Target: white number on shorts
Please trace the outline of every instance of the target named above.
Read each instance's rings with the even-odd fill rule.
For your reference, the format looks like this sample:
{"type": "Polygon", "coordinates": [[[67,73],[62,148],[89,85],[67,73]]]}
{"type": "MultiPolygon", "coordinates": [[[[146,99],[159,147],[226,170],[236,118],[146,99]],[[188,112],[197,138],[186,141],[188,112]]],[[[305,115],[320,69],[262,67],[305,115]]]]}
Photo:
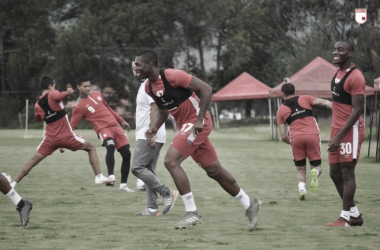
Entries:
{"type": "Polygon", "coordinates": [[[94,113],[95,111],[95,109],[91,106],[89,106],[88,109],[91,113],[94,113]]]}
{"type": "Polygon", "coordinates": [[[341,148],[340,154],[351,154],[352,152],[352,146],[350,142],[346,143],[342,143],[340,144],[341,148]]]}
{"type": "Polygon", "coordinates": [[[192,128],[193,124],[189,123],[185,123],[181,129],[181,131],[187,132],[192,128]]]}

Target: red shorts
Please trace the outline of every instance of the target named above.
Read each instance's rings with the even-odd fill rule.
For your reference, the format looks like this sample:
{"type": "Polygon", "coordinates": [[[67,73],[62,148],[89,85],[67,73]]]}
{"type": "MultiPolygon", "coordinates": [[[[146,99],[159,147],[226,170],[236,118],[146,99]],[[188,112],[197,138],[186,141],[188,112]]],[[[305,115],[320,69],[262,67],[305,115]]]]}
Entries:
{"type": "Polygon", "coordinates": [[[218,160],[216,152],[214,147],[208,137],[211,132],[212,128],[212,122],[210,117],[205,117],[203,131],[194,138],[193,132],[190,134],[193,123],[184,123],[179,130],[170,147],[174,148],[179,151],[185,160],[190,155],[196,163],[203,168],[218,160]]]}
{"type": "MultiPolygon", "coordinates": [[[[361,145],[364,139],[365,133],[365,129],[362,123],[358,124],[358,121],[346,134],[341,140],[340,147],[337,151],[333,152],[328,152],[329,158],[329,163],[351,162],[354,160],[358,161],[359,160],[361,145]]],[[[330,141],[341,129],[339,128],[332,128],[330,135],[330,141]]]]}
{"type": "Polygon", "coordinates": [[[320,160],[322,159],[321,152],[321,140],[319,135],[317,134],[312,134],[308,135],[297,135],[293,137],[292,137],[290,145],[292,150],[293,158],[294,161],[298,161],[303,160],[307,158],[311,161],[320,160]]]}
{"type": "Polygon", "coordinates": [[[103,143],[106,138],[113,138],[113,141],[114,139],[116,149],[118,150],[122,147],[130,144],[127,136],[121,126],[115,125],[117,126],[108,127],[101,130],[100,131],[98,134],[103,146],[104,146],[103,143]]]}
{"type": "Polygon", "coordinates": [[[47,137],[45,137],[37,148],[37,152],[42,155],[46,156],[50,155],[57,149],[62,147],[73,151],[76,151],[82,148],[83,148],[85,140],[84,138],[74,134],[71,136],[65,137],[61,139],[51,139],[47,137]]]}

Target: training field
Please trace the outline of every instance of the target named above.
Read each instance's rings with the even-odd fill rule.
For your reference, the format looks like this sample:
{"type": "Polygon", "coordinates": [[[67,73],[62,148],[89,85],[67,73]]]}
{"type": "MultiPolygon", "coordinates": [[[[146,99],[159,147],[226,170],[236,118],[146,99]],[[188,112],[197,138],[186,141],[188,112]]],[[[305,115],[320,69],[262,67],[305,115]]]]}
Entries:
{"type": "MultiPolygon", "coordinates": [[[[319,180],[320,186],[316,193],[310,192],[310,168],[307,172],[308,201],[304,202],[298,201],[298,188],[296,182],[296,170],[291,159],[290,149],[286,144],[270,140],[270,132],[268,127],[257,126],[214,130],[210,136],[223,166],[234,175],[241,187],[250,195],[260,198],[263,203],[261,207],[258,226],[254,232],[247,231],[247,220],[243,207],[214,181],[208,178],[204,171],[189,158],[182,165],[189,177],[196,204],[204,220],[203,224],[186,230],[178,231],[174,229],[174,224],[178,222],[185,212],[182,200],[178,198],[172,211],[166,215],[159,217],[133,217],[134,213],[139,212],[146,206],[145,192],[123,193],[118,191],[121,157],[117,152],[115,172],[118,180],[114,188],[94,184],[94,175],[88,161],[87,153],[83,151],[74,152],[68,151],[62,154],[57,151],[38,165],[15,188],[23,198],[30,199],[34,204],[28,226],[24,228],[19,227],[19,216],[10,200],[2,195],[0,199],[0,249],[218,249],[379,249],[380,243],[380,180],[380,164],[374,161],[374,145],[371,153],[372,157],[367,159],[368,141],[363,142],[360,161],[356,169],[357,187],[355,200],[364,219],[363,227],[339,228],[326,228],[325,224],[338,218],[342,207],[342,203],[329,176],[327,160],[328,128],[324,128],[322,134],[323,160],[322,164],[323,172],[319,180]]],[[[5,172],[14,177],[22,166],[29,160],[42,138],[23,139],[23,130],[0,130],[0,172],[5,172]]],[[[174,135],[172,131],[168,129],[168,140],[163,149],[157,168],[158,177],[167,185],[174,188],[174,184],[168,172],[163,165],[164,155],[174,135]]],[[[92,130],[77,130],[77,134],[84,136],[96,145],[103,173],[107,175],[105,160],[105,149],[100,146],[100,142],[92,130]]],[[[127,133],[131,142],[131,150],[133,154],[135,142],[134,131],[127,133]]],[[[128,187],[134,187],[137,178],[130,174],[128,187]]],[[[28,134],[41,135],[41,130],[31,130],[28,134]]],[[[163,205],[160,198],[160,210],[163,205]]]]}

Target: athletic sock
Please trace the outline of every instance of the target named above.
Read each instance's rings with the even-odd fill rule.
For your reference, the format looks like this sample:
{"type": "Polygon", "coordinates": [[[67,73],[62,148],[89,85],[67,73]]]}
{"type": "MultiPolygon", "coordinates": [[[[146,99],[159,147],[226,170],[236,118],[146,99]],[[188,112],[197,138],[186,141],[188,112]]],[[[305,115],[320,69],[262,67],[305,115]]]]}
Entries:
{"type": "Polygon", "coordinates": [[[109,179],[116,179],[115,175],[109,175],[109,179]]]}
{"type": "Polygon", "coordinates": [[[298,184],[299,190],[300,193],[302,191],[306,193],[305,183],[304,182],[301,182],[298,184]]]}
{"type": "Polygon", "coordinates": [[[340,216],[342,218],[346,220],[346,221],[350,221],[350,211],[348,211],[342,210],[340,216]]]}
{"type": "Polygon", "coordinates": [[[360,216],[360,214],[358,210],[357,206],[353,206],[355,207],[351,207],[350,210],[350,216],[356,218],[360,216]]]}
{"type": "Polygon", "coordinates": [[[156,209],[148,208],[149,212],[155,212],[159,209],[156,209]]]}
{"type": "Polygon", "coordinates": [[[17,206],[18,204],[22,199],[16,191],[12,188],[6,195],[14,204],[15,205],[17,206]]]}
{"type": "Polygon", "coordinates": [[[248,195],[242,190],[244,189],[240,189],[239,193],[234,197],[234,198],[242,204],[245,209],[248,209],[250,205],[250,199],[248,195]]]}
{"type": "Polygon", "coordinates": [[[128,185],[125,183],[120,183],[120,189],[125,187],[126,186],[128,185]]]}
{"type": "Polygon", "coordinates": [[[187,212],[197,211],[195,210],[197,210],[194,199],[192,192],[189,193],[181,196],[185,206],[187,212]]]}

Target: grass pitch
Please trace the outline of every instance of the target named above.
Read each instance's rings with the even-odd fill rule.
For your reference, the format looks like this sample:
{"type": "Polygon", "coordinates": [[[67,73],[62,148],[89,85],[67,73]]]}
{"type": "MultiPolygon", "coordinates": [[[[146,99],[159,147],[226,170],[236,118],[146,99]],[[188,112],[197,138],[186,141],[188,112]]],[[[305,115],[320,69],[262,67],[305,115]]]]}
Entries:
{"type": "MultiPolygon", "coordinates": [[[[260,126],[214,130],[210,136],[223,166],[232,173],[241,187],[250,195],[260,198],[263,203],[260,211],[258,228],[252,232],[248,231],[245,210],[200,168],[191,159],[187,159],[182,165],[188,175],[197,206],[204,219],[204,224],[186,230],[178,231],[174,229],[174,224],[180,220],[185,211],[182,199],[178,198],[172,212],[160,217],[134,217],[133,214],[142,210],[146,205],[145,192],[123,193],[118,191],[119,181],[113,188],[94,184],[94,175],[88,161],[87,153],[83,151],[74,152],[68,151],[62,154],[57,151],[38,165],[15,188],[23,198],[30,199],[34,204],[29,225],[24,228],[19,227],[19,217],[11,201],[3,195],[0,199],[0,249],[343,249],[379,249],[380,241],[379,196],[377,192],[380,188],[380,164],[374,161],[375,142],[371,151],[372,157],[367,157],[368,141],[363,142],[361,158],[356,169],[357,185],[355,200],[364,220],[363,227],[339,228],[326,228],[325,224],[339,217],[342,203],[329,176],[327,158],[328,128],[322,129],[323,171],[319,180],[320,186],[316,194],[310,191],[310,168],[307,172],[308,201],[304,202],[298,201],[298,189],[296,181],[296,170],[291,159],[290,149],[286,144],[270,140],[270,128],[260,126]]],[[[14,177],[23,165],[29,160],[42,138],[24,139],[22,130],[0,130],[0,172],[5,172],[14,177]]],[[[167,142],[162,150],[157,169],[157,173],[162,182],[171,187],[175,187],[170,175],[163,165],[164,155],[174,135],[169,129],[167,142]]],[[[107,174],[105,163],[105,149],[100,146],[100,142],[92,130],[79,130],[75,133],[84,136],[96,145],[103,174],[107,174]]],[[[116,152],[116,177],[120,180],[120,173],[121,156],[116,152]]],[[[127,133],[131,142],[132,153],[135,145],[134,131],[127,133]]],[[[130,173],[128,187],[135,187],[136,177],[130,173]]],[[[37,136],[41,134],[40,130],[28,131],[37,136]]],[[[159,205],[162,210],[163,205],[160,199],[159,205]]]]}

